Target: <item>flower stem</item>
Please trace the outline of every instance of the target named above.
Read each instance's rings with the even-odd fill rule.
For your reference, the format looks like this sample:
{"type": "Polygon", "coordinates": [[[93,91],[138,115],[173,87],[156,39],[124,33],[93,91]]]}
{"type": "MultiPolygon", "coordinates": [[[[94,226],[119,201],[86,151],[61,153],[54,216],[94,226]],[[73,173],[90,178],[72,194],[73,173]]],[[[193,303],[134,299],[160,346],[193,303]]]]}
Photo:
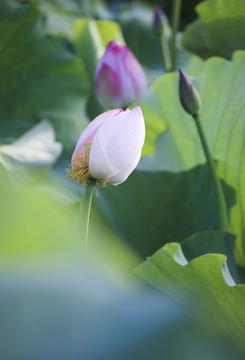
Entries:
{"type": "Polygon", "coordinates": [[[193,115],[197,128],[198,132],[202,145],[206,158],[210,171],[212,178],[216,195],[217,202],[218,206],[219,216],[220,230],[223,231],[228,231],[228,224],[227,211],[225,199],[223,191],[220,180],[217,175],[216,169],[205,137],[201,124],[200,120],[199,115],[193,115]]]}
{"type": "Polygon", "coordinates": [[[78,229],[79,233],[82,229],[82,233],[84,241],[84,249],[86,250],[88,246],[88,242],[89,226],[91,207],[93,194],[94,189],[96,185],[94,181],[92,179],[89,184],[88,184],[86,188],[85,193],[82,197],[80,207],[79,213],[79,217],[78,222],[79,220],[78,229]]]}
{"type": "Polygon", "coordinates": [[[172,15],[172,34],[171,38],[170,47],[172,63],[171,71],[175,71],[176,67],[176,37],[179,27],[179,23],[181,7],[181,0],[174,0],[173,10],[172,15]]]}
{"type": "Polygon", "coordinates": [[[161,38],[161,43],[163,59],[166,72],[167,72],[171,71],[172,67],[172,65],[170,53],[169,45],[167,37],[165,31],[163,31],[160,38],[161,38]]]}

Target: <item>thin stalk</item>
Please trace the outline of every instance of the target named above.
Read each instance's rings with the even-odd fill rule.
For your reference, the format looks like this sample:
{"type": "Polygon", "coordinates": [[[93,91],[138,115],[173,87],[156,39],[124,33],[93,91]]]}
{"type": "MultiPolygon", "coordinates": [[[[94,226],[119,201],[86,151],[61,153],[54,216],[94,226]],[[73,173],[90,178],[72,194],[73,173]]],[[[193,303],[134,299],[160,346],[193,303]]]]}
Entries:
{"type": "Polygon", "coordinates": [[[175,71],[176,69],[176,38],[179,27],[179,23],[181,7],[181,0],[174,0],[174,2],[172,14],[172,32],[170,44],[170,49],[172,62],[172,66],[171,71],[175,71]]]}
{"type": "Polygon", "coordinates": [[[210,171],[212,178],[216,195],[217,202],[218,206],[219,215],[220,229],[222,231],[228,231],[228,224],[227,209],[224,195],[220,180],[219,180],[213,160],[203,131],[200,120],[199,115],[193,115],[197,128],[198,132],[202,145],[206,158],[210,171]]]}
{"type": "Polygon", "coordinates": [[[163,31],[160,37],[161,41],[162,52],[163,58],[164,63],[166,72],[167,72],[171,71],[172,67],[172,64],[170,52],[168,40],[165,32],[163,31]]]}
{"type": "Polygon", "coordinates": [[[79,212],[78,217],[78,224],[77,228],[80,235],[82,231],[82,236],[84,240],[84,249],[86,250],[88,246],[88,239],[89,229],[90,215],[92,202],[93,192],[96,185],[94,181],[90,181],[86,188],[85,193],[82,197],[81,200],[79,212]]]}

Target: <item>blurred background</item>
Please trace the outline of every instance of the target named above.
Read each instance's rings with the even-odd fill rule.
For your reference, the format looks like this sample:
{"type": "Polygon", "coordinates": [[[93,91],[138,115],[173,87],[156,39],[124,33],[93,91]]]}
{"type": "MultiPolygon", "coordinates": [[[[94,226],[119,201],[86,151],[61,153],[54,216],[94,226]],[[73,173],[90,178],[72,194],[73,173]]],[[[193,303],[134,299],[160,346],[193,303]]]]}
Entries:
{"type": "Polygon", "coordinates": [[[243,359],[245,352],[244,269],[245,265],[244,224],[245,194],[243,157],[245,153],[244,125],[245,17],[245,2],[241,0],[210,0],[202,1],[186,0],[182,2],[176,44],[176,70],[181,66],[200,92],[203,104],[201,116],[222,183],[231,222],[230,234],[219,231],[215,194],[202,150],[191,120],[181,107],[178,98],[178,76],[176,72],[167,73],[162,55],[161,42],[152,29],[154,6],[160,6],[170,23],[167,41],[171,41],[171,29],[174,1],[167,1],[37,0],[1,0],[0,11],[0,256],[0,358],[4,360],[73,359],[95,360],[146,359],[243,359]],[[129,47],[143,68],[147,79],[147,88],[143,98],[129,106],[139,104],[143,111],[146,127],[146,138],[139,166],[123,185],[98,187],[98,197],[94,196],[90,223],[88,252],[84,252],[82,231],[77,230],[79,208],[85,192],[66,178],[66,171],[79,136],[90,121],[106,110],[97,100],[94,85],[96,67],[108,43],[113,40],[129,47]]]}

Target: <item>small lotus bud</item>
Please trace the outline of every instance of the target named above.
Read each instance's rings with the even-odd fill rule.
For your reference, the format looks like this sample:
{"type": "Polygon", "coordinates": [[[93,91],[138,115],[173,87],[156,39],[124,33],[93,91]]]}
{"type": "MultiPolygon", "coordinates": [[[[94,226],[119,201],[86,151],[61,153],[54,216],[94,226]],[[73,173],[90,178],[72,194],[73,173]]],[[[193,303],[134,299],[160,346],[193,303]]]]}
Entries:
{"type": "Polygon", "coordinates": [[[161,36],[164,30],[166,36],[169,34],[170,30],[169,22],[168,21],[167,17],[160,7],[156,6],[154,12],[153,23],[152,25],[153,29],[156,34],[156,35],[161,36]]]}
{"type": "Polygon", "coordinates": [[[72,167],[68,172],[68,177],[79,183],[84,187],[93,179],[104,186],[108,184],[116,185],[124,182],[137,165],[139,161],[145,137],[145,128],[144,119],[140,107],[136,106],[132,111],[128,109],[124,111],[121,109],[116,109],[105,112],[94,119],[84,130],[79,139],[72,157],[72,167]]]}
{"type": "Polygon", "coordinates": [[[113,108],[120,107],[124,108],[141,98],[146,88],[146,78],[143,70],[140,64],[128,47],[117,44],[116,41],[112,41],[108,45],[103,56],[101,58],[98,63],[95,75],[95,87],[97,98],[102,105],[107,108],[113,108]]]}
{"type": "Polygon", "coordinates": [[[179,81],[179,96],[182,106],[186,112],[192,115],[196,115],[199,114],[201,107],[201,99],[199,94],[197,90],[194,86],[189,80],[180,68],[179,70],[179,76],[180,74],[179,81]]]}

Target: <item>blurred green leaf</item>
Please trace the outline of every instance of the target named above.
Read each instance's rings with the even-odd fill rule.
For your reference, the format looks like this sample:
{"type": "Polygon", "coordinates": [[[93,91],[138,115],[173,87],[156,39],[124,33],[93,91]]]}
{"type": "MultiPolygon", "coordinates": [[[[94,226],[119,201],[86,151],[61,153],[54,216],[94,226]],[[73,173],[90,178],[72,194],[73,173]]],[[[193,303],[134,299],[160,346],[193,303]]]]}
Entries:
{"type": "Polygon", "coordinates": [[[23,183],[21,187],[17,181],[12,185],[0,171],[0,195],[1,199],[0,210],[1,226],[0,251],[1,265],[15,268],[19,266],[22,268],[26,266],[52,266],[53,261],[55,265],[72,263],[73,265],[80,264],[82,259],[91,254],[92,258],[103,268],[103,272],[111,279],[117,278],[117,282],[125,283],[126,279],[119,272],[129,273],[139,261],[135,253],[130,252],[128,247],[123,244],[120,238],[111,228],[94,206],[92,210],[90,224],[88,252],[84,253],[84,239],[78,228],[80,220],[78,216],[80,203],[83,199],[84,192],[80,191],[75,195],[72,183],[66,184],[53,175],[49,175],[45,178],[35,182],[31,187],[29,183],[23,183]],[[110,272],[113,266],[115,271],[110,272]]]}
{"type": "Polygon", "coordinates": [[[231,60],[232,54],[235,50],[245,49],[245,0],[207,0],[202,2],[196,8],[199,18],[186,28],[182,41],[183,46],[190,51],[204,58],[204,59],[213,56],[221,56],[231,60]]]}
{"type": "Polygon", "coordinates": [[[66,149],[71,150],[83,128],[87,123],[87,118],[85,112],[85,106],[87,87],[86,73],[81,60],[77,58],[63,46],[60,39],[46,34],[46,27],[40,12],[30,5],[18,5],[9,2],[0,15],[0,30],[1,34],[0,55],[0,69],[1,73],[0,92],[0,101],[1,105],[0,114],[0,125],[1,141],[5,143],[21,135],[42,119],[48,118],[54,126],[59,140],[63,142],[66,149]]]}
{"type": "MultiPolygon", "coordinates": [[[[237,359],[215,338],[211,338],[191,316],[189,311],[148,287],[139,286],[137,279],[128,280],[131,286],[126,289],[119,286],[117,281],[111,282],[95,261],[82,259],[81,264],[75,267],[64,264],[62,268],[42,269],[38,271],[4,273],[0,275],[0,312],[1,316],[0,331],[2,342],[0,350],[0,357],[4,359],[56,359],[117,360],[149,359],[160,360],[164,357],[174,360],[182,359],[187,360],[206,359],[215,360],[219,359],[232,360],[237,359]],[[199,353],[204,354],[200,359],[199,353]]],[[[115,272],[114,268],[110,270],[115,272]]]]}
{"type": "MultiPolygon", "coordinates": [[[[191,310],[183,307],[150,288],[145,286],[125,270],[124,257],[132,258],[132,254],[128,254],[126,250],[110,241],[108,234],[103,231],[102,221],[94,217],[89,240],[92,245],[92,252],[82,253],[82,238],[76,236],[74,221],[77,214],[76,209],[57,201],[50,191],[45,193],[45,186],[23,188],[12,186],[0,176],[0,209],[1,227],[0,250],[0,288],[1,292],[0,305],[0,333],[2,341],[0,349],[0,357],[4,359],[26,359],[44,358],[75,359],[85,357],[86,360],[121,359],[148,359],[152,356],[160,360],[163,355],[176,360],[181,358],[185,360],[196,359],[200,351],[210,358],[214,348],[216,356],[224,353],[223,345],[207,335],[193,317],[191,310]],[[98,244],[93,244],[95,237],[98,244]]],[[[60,188],[61,192],[69,197],[69,192],[60,188]]],[[[229,355],[227,359],[235,359],[229,355]]]]}
{"type": "Polygon", "coordinates": [[[5,182],[1,181],[0,186],[1,203],[0,204],[1,229],[0,252],[2,266],[8,265],[15,268],[21,264],[26,264],[27,261],[40,261],[41,263],[46,260],[50,260],[50,255],[55,258],[70,259],[75,257],[76,253],[81,255],[81,247],[77,241],[72,227],[73,219],[67,208],[53,201],[41,191],[36,191],[31,188],[21,188],[17,185],[12,186],[5,182]]]}
{"type": "Polygon", "coordinates": [[[49,34],[62,36],[67,39],[72,40],[73,36],[73,25],[76,19],[80,18],[78,17],[90,16],[90,8],[88,0],[75,0],[71,1],[63,0],[29,0],[29,2],[34,4],[37,9],[45,16],[46,30],[49,34]]]}
{"type": "MultiPolygon", "coordinates": [[[[136,273],[152,285],[164,292],[170,294],[179,302],[185,302],[186,298],[195,299],[197,305],[194,309],[197,317],[203,323],[209,326],[210,329],[214,329],[220,333],[227,339],[240,348],[243,353],[245,352],[244,344],[245,326],[244,320],[245,316],[244,303],[245,289],[245,285],[236,285],[232,279],[226,264],[226,256],[219,254],[208,254],[200,256],[188,262],[183,254],[179,244],[176,243],[166,244],[166,245],[147,260],[136,269],[136,273]],[[177,297],[175,291],[179,291],[177,297]]],[[[196,234],[196,239],[203,240],[202,237],[208,234],[196,234]]],[[[217,240],[219,241],[220,236],[217,232],[217,240]]],[[[215,234],[213,234],[213,241],[215,241],[215,234]]]]}
{"type": "Polygon", "coordinates": [[[70,1],[64,0],[27,0],[28,2],[33,4],[42,13],[45,18],[46,26],[46,30],[49,34],[61,36],[71,41],[72,43],[74,33],[73,29],[75,20],[82,18],[90,18],[97,17],[101,12],[103,15],[106,10],[105,3],[101,0],[74,0],[70,1]]]}
{"type": "MultiPolygon", "coordinates": [[[[11,185],[0,176],[0,210],[1,226],[0,249],[0,287],[1,291],[0,308],[1,316],[0,333],[2,341],[0,349],[0,358],[16,359],[53,358],[54,354],[61,359],[84,357],[91,360],[136,358],[147,359],[154,354],[154,359],[161,359],[163,354],[167,354],[173,359],[178,359],[181,353],[182,359],[188,360],[196,357],[201,348],[211,354],[213,346],[220,352],[219,345],[210,340],[193,318],[191,312],[174,303],[166,297],[145,286],[125,270],[125,257],[133,263],[133,256],[118,244],[110,229],[104,230],[103,220],[93,214],[89,239],[92,251],[82,253],[82,238],[78,237],[74,226],[77,213],[75,207],[68,207],[66,202],[57,201],[59,194],[55,194],[42,183],[37,187],[20,187],[11,185]],[[193,339],[197,340],[193,346],[193,339]]],[[[59,188],[63,196],[71,196],[64,185],[59,188]]]]}

